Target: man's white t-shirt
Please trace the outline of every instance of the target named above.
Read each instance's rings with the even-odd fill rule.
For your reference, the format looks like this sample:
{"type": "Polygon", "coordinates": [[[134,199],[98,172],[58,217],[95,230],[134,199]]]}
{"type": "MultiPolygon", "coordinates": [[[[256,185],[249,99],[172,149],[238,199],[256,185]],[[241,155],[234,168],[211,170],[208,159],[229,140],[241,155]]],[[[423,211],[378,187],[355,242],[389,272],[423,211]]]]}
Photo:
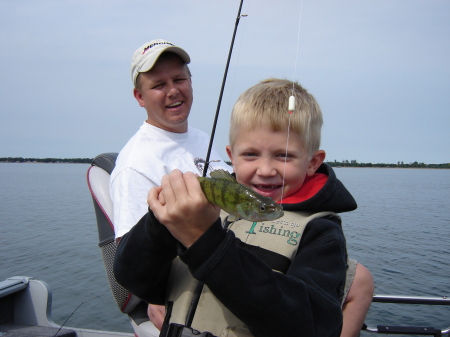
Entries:
{"type": "MultiPolygon", "coordinates": [[[[190,171],[202,175],[203,164],[206,157],[209,141],[209,135],[199,130],[189,126],[187,133],[173,133],[159,128],[144,122],[138,131],[128,142],[119,154],[110,179],[110,190],[113,206],[115,234],[116,238],[121,237],[133,227],[148,210],[147,197],[149,191],[152,187],[159,186],[163,176],[176,168],[184,172],[190,171]]],[[[210,157],[210,166],[214,169],[222,168],[231,171],[231,167],[222,161],[216,150],[212,149],[210,157]],[[211,162],[218,159],[218,162],[211,162]]]]}

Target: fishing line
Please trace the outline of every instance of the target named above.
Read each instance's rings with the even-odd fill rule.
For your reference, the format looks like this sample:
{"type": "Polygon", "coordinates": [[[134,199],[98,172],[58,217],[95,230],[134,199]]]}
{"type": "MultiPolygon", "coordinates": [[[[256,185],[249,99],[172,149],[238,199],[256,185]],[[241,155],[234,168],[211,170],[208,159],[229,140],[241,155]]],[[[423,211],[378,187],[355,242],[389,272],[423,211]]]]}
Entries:
{"type": "Polygon", "coordinates": [[[300,10],[299,17],[298,22],[299,20],[297,39],[297,44],[296,53],[294,70],[293,79],[292,96],[294,93],[294,83],[296,74],[298,57],[299,52],[300,36],[301,28],[302,14],[302,10],[303,0],[302,0],[300,6],[300,10]]]}
{"type": "Polygon", "coordinates": [[[288,105],[288,115],[289,113],[288,122],[286,148],[284,166],[283,176],[282,189],[280,204],[282,203],[284,196],[285,179],[286,171],[287,160],[288,148],[290,134],[290,130],[291,116],[295,109],[295,98],[294,94],[295,90],[295,80],[297,68],[297,64],[299,51],[300,38],[301,24],[302,14],[303,0],[302,0],[300,6],[300,10],[298,22],[299,22],[298,26],[297,41],[296,52],[294,64],[294,72],[292,82],[292,93],[289,98],[288,105]]]}

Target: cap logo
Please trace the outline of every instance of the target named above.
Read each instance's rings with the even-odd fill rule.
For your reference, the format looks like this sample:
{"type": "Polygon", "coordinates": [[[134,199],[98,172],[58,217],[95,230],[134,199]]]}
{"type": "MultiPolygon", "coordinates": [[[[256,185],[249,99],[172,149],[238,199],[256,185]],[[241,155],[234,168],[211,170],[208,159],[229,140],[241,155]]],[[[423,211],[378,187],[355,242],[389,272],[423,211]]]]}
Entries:
{"type": "Polygon", "coordinates": [[[173,46],[175,45],[169,42],[158,42],[156,43],[150,44],[149,46],[145,47],[143,52],[142,55],[144,55],[145,54],[147,50],[157,45],[169,45],[173,46]]]}

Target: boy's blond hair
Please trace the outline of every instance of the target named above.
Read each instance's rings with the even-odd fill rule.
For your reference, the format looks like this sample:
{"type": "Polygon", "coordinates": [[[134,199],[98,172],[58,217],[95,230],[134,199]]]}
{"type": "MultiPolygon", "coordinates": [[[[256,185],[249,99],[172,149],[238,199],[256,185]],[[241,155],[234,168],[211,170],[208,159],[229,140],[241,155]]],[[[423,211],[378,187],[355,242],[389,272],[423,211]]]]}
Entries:
{"type": "Polygon", "coordinates": [[[232,148],[240,128],[249,129],[253,129],[259,127],[269,127],[274,131],[287,131],[289,116],[291,115],[290,127],[290,132],[294,132],[300,135],[303,141],[303,144],[308,153],[310,158],[320,149],[321,129],[323,122],[321,110],[314,97],[310,94],[298,83],[282,79],[271,78],[262,81],[251,87],[241,94],[234,106],[231,117],[229,139],[232,148]],[[290,95],[294,95],[296,100],[294,112],[290,115],[288,112],[288,103],[290,95]]]}

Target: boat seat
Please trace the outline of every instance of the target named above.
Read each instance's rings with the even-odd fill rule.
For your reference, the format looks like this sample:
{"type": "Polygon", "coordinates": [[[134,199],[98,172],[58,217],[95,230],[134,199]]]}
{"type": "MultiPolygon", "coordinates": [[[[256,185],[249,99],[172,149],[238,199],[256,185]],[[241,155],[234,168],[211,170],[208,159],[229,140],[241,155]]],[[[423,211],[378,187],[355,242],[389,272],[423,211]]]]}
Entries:
{"type": "Polygon", "coordinates": [[[124,288],[116,281],[113,271],[113,264],[116,248],[113,219],[113,208],[112,201],[110,197],[110,184],[109,186],[110,175],[115,166],[115,163],[118,153],[103,153],[94,158],[87,172],[87,183],[93,199],[94,207],[96,216],[99,240],[99,246],[101,250],[104,266],[112,294],[120,310],[128,315],[135,333],[137,337],[158,336],[159,332],[150,321],[147,315],[147,304],[124,288]]]}
{"type": "Polygon", "coordinates": [[[51,290],[45,282],[24,276],[14,276],[0,282],[0,336],[11,337],[33,336],[38,337],[77,337],[76,331],[71,328],[64,328],[54,323],[51,317],[51,290]]]}

